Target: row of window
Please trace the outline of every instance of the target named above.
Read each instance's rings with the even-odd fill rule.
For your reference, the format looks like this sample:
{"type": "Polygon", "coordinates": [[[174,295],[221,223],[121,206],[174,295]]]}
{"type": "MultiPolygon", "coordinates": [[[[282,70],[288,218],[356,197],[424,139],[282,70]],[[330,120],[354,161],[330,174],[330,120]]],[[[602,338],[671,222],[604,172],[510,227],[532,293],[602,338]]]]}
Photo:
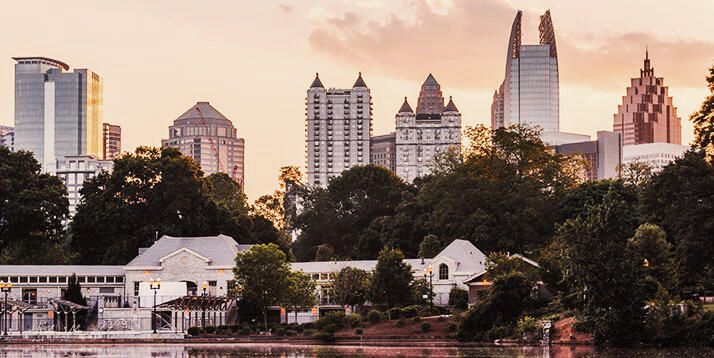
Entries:
{"type": "MultiPolygon", "coordinates": [[[[3,282],[19,283],[67,283],[68,279],[68,276],[4,276],[0,278],[3,282]]],[[[81,283],[124,283],[124,276],[78,276],[78,281],[81,283]]]]}

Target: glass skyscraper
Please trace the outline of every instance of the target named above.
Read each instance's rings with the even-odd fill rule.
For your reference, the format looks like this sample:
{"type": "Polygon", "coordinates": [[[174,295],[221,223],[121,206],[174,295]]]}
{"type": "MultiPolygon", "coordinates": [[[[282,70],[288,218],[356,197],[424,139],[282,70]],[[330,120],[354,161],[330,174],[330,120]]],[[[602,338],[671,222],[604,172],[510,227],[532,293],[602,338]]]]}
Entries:
{"type": "Polygon", "coordinates": [[[54,173],[56,161],[68,156],[89,155],[99,158],[102,154],[103,80],[95,73],[86,69],[76,69],[72,72],[66,72],[70,67],[63,62],[43,57],[13,57],[17,62],[15,66],[15,146],[17,150],[27,150],[33,152],[45,171],[54,173]]]}
{"type": "Polygon", "coordinates": [[[540,45],[521,45],[521,24],[522,12],[518,11],[512,27],[508,48],[505,77],[503,83],[495,94],[492,106],[492,127],[495,128],[517,124],[525,124],[542,127],[543,132],[559,132],[559,82],[557,52],[553,26],[549,10],[539,18],[540,45]]]}

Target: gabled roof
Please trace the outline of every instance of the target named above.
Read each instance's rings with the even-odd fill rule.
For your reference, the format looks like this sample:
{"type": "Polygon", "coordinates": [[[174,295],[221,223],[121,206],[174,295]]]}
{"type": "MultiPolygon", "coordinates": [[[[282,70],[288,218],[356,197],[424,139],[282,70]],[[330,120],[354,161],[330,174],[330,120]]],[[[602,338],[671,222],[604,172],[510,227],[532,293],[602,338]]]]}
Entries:
{"type": "Polygon", "coordinates": [[[454,112],[458,112],[458,110],[453,101],[451,96],[450,95],[449,101],[447,105],[444,110],[444,112],[450,112],[450,111],[454,112]]]}
{"type": "Polygon", "coordinates": [[[360,71],[357,79],[353,86],[353,88],[362,87],[362,88],[366,88],[367,86],[362,78],[361,73],[360,71]]]}
{"type": "Polygon", "coordinates": [[[164,235],[150,247],[146,249],[124,267],[131,269],[132,268],[138,269],[146,267],[156,267],[161,266],[162,261],[182,251],[190,253],[210,263],[209,266],[233,266],[236,254],[240,251],[249,249],[251,245],[239,245],[231,237],[223,235],[204,237],[173,237],[164,235]]]}
{"type": "Polygon", "coordinates": [[[310,87],[311,88],[324,88],[324,87],[320,79],[319,80],[319,75],[320,74],[316,73],[316,76],[310,87]]]}
{"type": "Polygon", "coordinates": [[[175,122],[194,119],[201,120],[202,117],[205,121],[212,120],[216,120],[226,122],[232,126],[232,122],[223,115],[207,102],[198,102],[176,119],[175,122]]]}
{"type": "Polygon", "coordinates": [[[400,108],[398,112],[399,113],[414,113],[407,100],[407,97],[405,97],[404,100],[404,102],[400,108]]]}
{"type": "Polygon", "coordinates": [[[424,82],[424,84],[433,84],[437,85],[439,84],[430,72],[427,78],[424,82]]]}
{"type": "Polygon", "coordinates": [[[457,239],[450,244],[435,257],[434,257],[433,261],[437,261],[442,257],[446,257],[458,263],[457,271],[462,272],[478,272],[484,270],[487,258],[488,257],[484,254],[469,241],[457,239]]]}

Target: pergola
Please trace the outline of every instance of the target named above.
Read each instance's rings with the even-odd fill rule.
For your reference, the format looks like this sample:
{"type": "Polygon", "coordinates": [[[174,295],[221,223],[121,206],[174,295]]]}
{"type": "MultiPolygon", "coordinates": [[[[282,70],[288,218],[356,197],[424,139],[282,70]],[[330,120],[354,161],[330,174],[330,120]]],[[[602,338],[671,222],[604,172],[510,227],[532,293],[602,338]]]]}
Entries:
{"type": "MultiPolygon", "coordinates": [[[[20,300],[14,299],[7,299],[7,305],[5,301],[0,300],[0,316],[3,320],[7,319],[9,322],[3,322],[3,324],[11,325],[12,321],[12,316],[16,311],[18,315],[18,321],[17,319],[19,333],[22,333],[23,325],[24,313],[28,310],[36,307],[36,306],[20,300]]],[[[0,325],[0,330],[2,327],[0,325]]]]}
{"type": "MultiPolygon", "coordinates": [[[[64,331],[66,332],[68,329],[68,314],[71,314],[73,318],[72,321],[72,326],[70,331],[77,331],[76,313],[82,310],[88,310],[89,307],[72,302],[56,298],[52,298],[48,300],[48,305],[52,307],[54,312],[59,313],[64,313],[64,331]]],[[[54,326],[54,319],[53,324],[54,326]]]]}
{"type": "Polygon", "coordinates": [[[177,331],[180,322],[182,332],[189,327],[191,327],[192,319],[191,312],[194,312],[193,321],[195,324],[199,324],[199,312],[201,312],[200,323],[204,328],[207,322],[216,325],[224,325],[226,322],[227,312],[236,299],[225,296],[183,296],[157,305],[157,308],[167,308],[174,311],[174,326],[177,331]]]}

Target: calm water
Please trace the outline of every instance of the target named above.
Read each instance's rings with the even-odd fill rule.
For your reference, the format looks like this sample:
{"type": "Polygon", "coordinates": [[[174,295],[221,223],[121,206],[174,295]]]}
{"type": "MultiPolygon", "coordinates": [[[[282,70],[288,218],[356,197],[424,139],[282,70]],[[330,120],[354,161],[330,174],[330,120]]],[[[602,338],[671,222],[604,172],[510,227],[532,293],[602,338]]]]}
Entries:
{"type": "Polygon", "coordinates": [[[674,350],[634,349],[596,351],[589,347],[556,347],[545,350],[539,347],[510,347],[498,348],[490,347],[468,348],[381,347],[337,346],[264,344],[225,344],[181,345],[177,344],[155,345],[144,345],[22,345],[0,346],[0,357],[119,357],[123,358],[136,357],[159,357],[163,358],[190,357],[213,358],[236,357],[282,357],[286,358],[319,357],[525,357],[579,357],[672,357],[679,358],[714,357],[714,349],[678,349],[674,350]]]}

